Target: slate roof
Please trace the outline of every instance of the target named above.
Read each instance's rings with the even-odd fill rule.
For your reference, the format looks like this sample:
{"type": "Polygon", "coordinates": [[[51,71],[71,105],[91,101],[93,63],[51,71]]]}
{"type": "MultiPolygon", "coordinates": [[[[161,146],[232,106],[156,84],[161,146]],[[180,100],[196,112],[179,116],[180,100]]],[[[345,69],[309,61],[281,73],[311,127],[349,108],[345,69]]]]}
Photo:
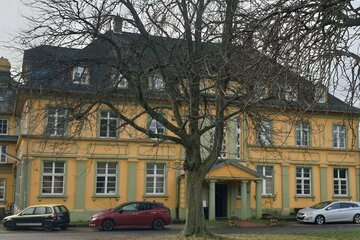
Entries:
{"type": "Polygon", "coordinates": [[[0,114],[12,114],[14,110],[14,107],[16,99],[16,95],[18,84],[18,83],[11,78],[10,72],[6,72],[0,71],[0,114]]]}
{"type": "MultiPolygon", "coordinates": [[[[24,69],[25,75],[24,74],[25,82],[24,89],[41,89],[41,91],[58,91],[92,93],[101,93],[108,84],[111,72],[110,64],[112,64],[115,58],[114,48],[106,41],[101,39],[97,39],[83,49],[79,49],[47,46],[42,46],[24,51],[24,66],[31,66],[29,71],[24,69]],[[71,67],[84,63],[89,66],[91,79],[89,85],[75,84],[71,82],[71,67]]],[[[159,57],[164,64],[171,65],[170,68],[178,70],[187,65],[186,48],[184,40],[164,38],[163,37],[151,36],[153,46],[149,46],[142,35],[134,33],[114,33],[110,31],[105,35],[119,44],[121,54],[120,58],[122,62],[126,62],[123,72],[138,72],[151,70],[154,58],[159,57]],[[155,47],[162,56],[154,56],[150,48],[155,47]]],[[[302,78],[289,71],[284,71],[280,65],[272,63],[268,59],[264,58],[264,65],[268,64],[273,64],[272,68],[265,67],[261,69],[268,78],[276,74],[282,74],[278,79],[295,78],[301,83],[299,97],[299,101],[293,102],[281,101],[275,98],[269,98],[259,102],[259,107],[274,108],[287,108],[299,110],[326,112],[360,114],[360,109],[353,107],[328,93],[326,103],[316,103],[313,101],[314,97],[314,85],[302,78]]],[[[240,72],[239,78],[244,77],[249,78],[247,82],[251,82],[259,77],[257,74],[260,70],[254,69],[245,76],[241,76],[242,71],[251,67],[248,63],[259,59],[259,53],[254,50],[237,47],[233,49],[236,54],[233,68],[240,72]]],[[[210,56],[217,56],[222,53],[219,44],[208,43],[203,46],[207,49],[203,53],[209,55],[203,58],[210,56]]],[[[131,96],[130,90],[116,90],[116,96],[131,96]]],[[[198,71],[203,71],[203,64],[200,60],[198,71]]],[[[158,94],[153,97],[159,97],[158,94]]]]}

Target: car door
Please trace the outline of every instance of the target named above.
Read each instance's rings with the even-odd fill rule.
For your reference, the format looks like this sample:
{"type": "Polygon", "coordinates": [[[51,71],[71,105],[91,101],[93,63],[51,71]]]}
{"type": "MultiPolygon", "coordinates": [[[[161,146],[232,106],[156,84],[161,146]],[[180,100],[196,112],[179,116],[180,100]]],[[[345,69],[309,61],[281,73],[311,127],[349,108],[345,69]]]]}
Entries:
{"type": "Polygon", "coordinates": [[[156,209],[155,209],[153,204],[149,203],[140,203],[139,206],[139,213],[137,216],[137,221],[139,225],[146,226],[151,226],[156,216],[156,209]]]}
{"type": "Polygon", "coordinates": [[[340,221],[352,221],[354,216],[357,212],[357,205],[353,203],[343,202],[345,203],[341,203],[341,207],[343,211],[342,212],[342,220],[340,221]]]}
{"type": "Polygon", "coordinates": [[[18,214],[19,215],[13,218],[13,219],[17,225],[18,226],[32,226],[33,219],[34,215],[33,216],[35,208],[36,207],[30,207],[23,210],[23,211],[18,214]]]}
{"type": "Polygon", "coordinates": [[[47,220],[51,220],[52,218],[51,214],[52,212],[51,208],[50,207],[46,207],[40,206],[42,207],[37,207],[35,208],[32,220],[32,225],[35,226],[42,226],[44,221],[47,220]]]}
{"type": "Polygon", "coordinates": [[[323,213],[326,222],[333,222],[338,221],[338,220],[341,215],[341,206],[339,202],[335,202],[326,208],[325,209],[323,213]]]}
{"type": "Polygon", "coordinates": [[[128,226],[137,225],[139,210],[138,212],[139,203],[131,203],[127,204],[122,206],[122,207],[115,211],[114,215],[115,222],[117,226],[128,226]]]}

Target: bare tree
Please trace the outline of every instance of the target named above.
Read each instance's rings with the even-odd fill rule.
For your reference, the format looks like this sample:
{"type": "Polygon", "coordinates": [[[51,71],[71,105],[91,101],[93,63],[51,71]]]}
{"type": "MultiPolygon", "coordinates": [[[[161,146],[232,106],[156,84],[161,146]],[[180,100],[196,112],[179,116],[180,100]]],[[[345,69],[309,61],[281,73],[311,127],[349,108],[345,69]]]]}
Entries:
{"type": "MultiPolygon", "coordinates": [[[[84,120],[89,117],[94,106],[105,104],[117,111],[123,123],[152,138],[172,141],[183,146],[186,155],[183,164],[186,176],[187,205],[187,217],[183,236],[208,234],[204,219],[201,194],[202,183],[207,173],[218,160],[222,145],[224,124],[235,116],[244,115],[253,120],[261,119],[265,101],[270,99],[270,105],[284,112],[290,108],[305,112],[310,109],[314,99],[314,83],[329,86],[331,77],[339,73],[339,65],[345,66],[345,57],[352,58],[351,101],[357,93],[359,55],[350,51],[350,46],[358,33],[358,8],[354,7],[351,1],[286,1],[196,0],[156,0],[142,1],[120,0],[109,1],[103,0],[39,0],[24,2],[34,9],[34,15],[28,17],[32,27],[20,37],[21,43],[28,47],[48,45],[63,47],[84,48],[85,54],[70,59],[68,55],[52,54],[54,67],[61,70],[53,74],[55,79],[69,67],[84,62],[93,66],[107,65],[102,77],[104,84],[95,90],[81,89],[86,93],[92,93],[91,98],[86,94],[71,101],[72,109],[70,120],[84,120]],[[113,91],[123,75],[129,83],[129,92],[120,96],[136,103],[141,110],[135,117],[119,110],[114,98],[120,97],[113,91]],[[136,120],[146,113],[166,127],[167,133],[149,132],[147,128],[138,124],[136,120]],[[307,99],[305,109],[302,104],[284,102],[283,91],[279,88],[286,86],[303,90],[298,98],[307,99]],[[112,23],[118,26],[120,20],[127,31],[120,34],[108,30],[112,23]],[[205,146],[202,137],[214,130],[212,146],[205,146]],[[171,113],[173,121],[163,116],[163,112],[171,113]],[[103,54],[93,54],[99,45],[103,54]],[[158,86],[149,88],[149,82],[158,86]],[[158,75],[163,81],[158,82],[158,75]]],[[[36,65],[38,69],[50,67],[47,60],[36,65]]]]}

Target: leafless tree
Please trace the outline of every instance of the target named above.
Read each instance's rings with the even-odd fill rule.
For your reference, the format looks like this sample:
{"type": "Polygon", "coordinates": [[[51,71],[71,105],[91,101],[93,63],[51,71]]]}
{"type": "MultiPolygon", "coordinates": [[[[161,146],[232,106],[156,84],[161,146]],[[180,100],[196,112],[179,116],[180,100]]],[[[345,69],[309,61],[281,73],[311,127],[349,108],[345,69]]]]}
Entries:
{"type": "MultiPolygon", "coordinates": [[[[353,6],[354,1],[324,0],[276,0],[272,1],[252,0],[152,0],[142,1],[120,0],[31,0],[23,2],[33,9],[32,15],[27,17],[32,26],[19,38],[25,47],[47,45],[91,49],[101,44],[107,55],[87,55],[75,61],[111,66],[112,74],[107,75],[110,81],[92,95],[91,99],[76,98],[71,101],[74,110],[72,116],[74,120],[87,119],[91,108],[100,104],[106,104],[116,110],[113,91],[121,73],[127,80],[130,88],[127,98],[136,103],[141,110],[137,116],[131,116],[124,111],[117,111],[122,122],[153,138],[172,141],[183,146],[186,155],[183,165],[186,175],[186,189],[188,205],[186,223],[183,236],[208,234],[204,219],[201,194],[202,183],[207,173],[218,160],[223,139],[223,130],[225,122],[239,115],[255,120],[260,118],[266,99],[285,113],[289,107],[299,109],[304,113],[312,105],[314,97],[313,84],[337,87],[340,78],[348,75],[349,99],[353,103],[359,94],[359,55],[350,48],[358,37],[359,25],[359,6],[353,6]],[[138,125],[136,119],[146,113],[164,125],[170,134],[150,133],[146,127],[138,125]],[[280,88],[286,85],[303,90],[300,97],[308,100],[305,109],[295,103],[290,104],[284,103],[284,91],[280,88]],[[109,27],[113,19],[123,21],[123,31],[136,33],[131,40],[118,41],[109,27]],[[161,94],[148,88],[149,76],[160,75],[163,82],[161,94]],[[206,147],[206,155],[201,137],[214,131],[211,147],[206,147]],[[173,121],[163,116],[164,111],[171,114],[173,121]]],[[[58,55],[56,61],[74,63],[75,59],[66,59],[58,55]]]]}

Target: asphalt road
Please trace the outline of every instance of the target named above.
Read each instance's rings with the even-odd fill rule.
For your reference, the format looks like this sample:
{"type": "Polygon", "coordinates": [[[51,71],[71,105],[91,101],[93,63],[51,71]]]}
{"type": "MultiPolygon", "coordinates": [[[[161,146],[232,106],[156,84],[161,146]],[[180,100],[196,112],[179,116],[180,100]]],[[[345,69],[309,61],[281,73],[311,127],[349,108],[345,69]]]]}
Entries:
{"type": "MultiPolygon", "coordinates": [[[[3,229],[0,229],[0,240],[46,240],[48,239],[55,240],[112,240],[130,237],[161,236],[178,234],[184,225],[171,225],[162,231],[157,231],[149,229],[124,229],[107,232],[90,229],[85,227],[77,228],[70,228],[65,231],[56,230],[52,232],[48,233],[41,230],[27,230],[7,231],[3,229]]],[[[341,232],[342,231],[349,231],[360,230],[360,225],[348,223],[344,224],[326,224],[321,226],[310,224],[291,223],[287,226],[277,226],[255,227],[237,227],[215,228],[211,228],[210,231],[217,234],[249,234],[253,233],[260,234],[293,234],[312,233],[324,231],[328,232],[333,231],[341,232]]]]}

